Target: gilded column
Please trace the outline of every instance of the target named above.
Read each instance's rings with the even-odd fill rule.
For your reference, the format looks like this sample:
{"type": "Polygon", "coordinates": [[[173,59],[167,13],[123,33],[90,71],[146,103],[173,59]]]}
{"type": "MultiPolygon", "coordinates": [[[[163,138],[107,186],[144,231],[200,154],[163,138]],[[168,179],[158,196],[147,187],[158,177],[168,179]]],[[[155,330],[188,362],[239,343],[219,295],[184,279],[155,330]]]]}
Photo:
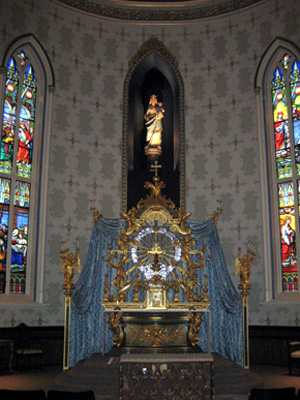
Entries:
{"type": "Polygon", "coordinates": [[[247,252],[242,258],[241,255],[241,248],[238,249],[238,254],[236,260],[236,274],[240,273],[240,284],[238,287],[242,296],[243,314],[243,330],[244,364],[244,368],[248,370],[250,365],[249,358],[249,337],[248,314],[248,297],[251,287],[249,281],[251,273],[251,265],[254,260],[256,255],[254,251],[253,245],[249,242],[247,252]]]}
{"type": "Polygon", "coordinates": [[[71,309],[71,297],[75,287],[74,283],[72,282],[73,278],[73,274],[74,266],[80,273],[80,265],[79,248],[77,247],[75,256],[70,252],[68,248],[60,252],[60,257],[62,260],[62,268],[61,270],[64,274],[64,283],[62,286],[65,296],[65,310],[64,333],[64,337],[63,360],[63,370],[69,369],[69,359],[70,337],[71,309]]]}

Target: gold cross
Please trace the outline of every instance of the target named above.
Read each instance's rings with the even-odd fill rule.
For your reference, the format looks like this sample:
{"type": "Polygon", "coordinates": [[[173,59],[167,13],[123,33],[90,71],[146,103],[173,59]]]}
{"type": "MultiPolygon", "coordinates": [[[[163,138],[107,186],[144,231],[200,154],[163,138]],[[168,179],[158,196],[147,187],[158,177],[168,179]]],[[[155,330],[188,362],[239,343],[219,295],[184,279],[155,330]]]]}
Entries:
{"type": "Polygon", "coordinates": [[[151,165],[151,169],[152,173],[154,169],[155,173],[155,177],[159,176],[158,175],[158,168],[162,168],[162,166],[157,164],[159,163],[156,161],[155,160],[155,165],[151,165]]]}

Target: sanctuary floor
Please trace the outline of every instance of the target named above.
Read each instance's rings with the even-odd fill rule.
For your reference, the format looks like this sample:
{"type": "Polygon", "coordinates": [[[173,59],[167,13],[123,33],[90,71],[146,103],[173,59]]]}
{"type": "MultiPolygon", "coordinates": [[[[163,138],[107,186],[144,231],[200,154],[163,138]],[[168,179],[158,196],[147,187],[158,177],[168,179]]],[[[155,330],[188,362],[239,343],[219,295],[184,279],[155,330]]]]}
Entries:
{"type": "MultiPolygon", "coordinates": [[[[119,399],[118,393],[119,387],[119,380],[118,357],[113,357],[110,355],[103,356],[95,354],[87,360],[81,362],[73,368],[68,371],[62,372],[60,366],[50,367],[45,367],[44,370],[30,371],[20,374],[0,375],[0,389],[29,390],[43,389],[46,391],[50,389],[76,391],[89,390],[93,390],[95,394],[96,400],[115,400],[119,399]]],[[[215,376],[215,400],[247,400],[250,389],[254,387],[277,388],[294,386],[298,391],[300,388],[300,377],[292,377],[288,375],[287,368],[280,367],[260,366],[254,366],[249,370],[245,370],[237,365],[217,354],[214,354],[215,376]]]]}

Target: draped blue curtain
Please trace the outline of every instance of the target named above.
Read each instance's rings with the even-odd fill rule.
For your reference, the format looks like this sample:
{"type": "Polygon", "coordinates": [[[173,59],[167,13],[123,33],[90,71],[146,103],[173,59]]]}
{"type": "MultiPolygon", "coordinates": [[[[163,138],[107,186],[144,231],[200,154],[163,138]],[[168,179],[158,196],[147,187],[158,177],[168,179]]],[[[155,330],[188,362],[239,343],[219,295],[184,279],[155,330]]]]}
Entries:
{"type": "MultiPolygon", "coordinates": [[[[69,364],[71,368],[81,360],[88,358],[94,353],[101,353],[109,351],[112,346],[112,335],[104,318],[105,318],[101,304],[104,295],[105,279],[105,274],[109,274],[109,281],[111,281],[111,270],[108,265],[108,244],[112,249],[117,249],[117,240],[120,235],[120,228],[126,225],[124,219],[111,219],[99,218],[99,224],[95,224],[92,234],[86,261],[79,278],[72,296],[72,305],[70,335],[70,357],[69,364]]],[[[196,241],[196,248],[200,250],[206,243],[209,259],[205,268],[196,272],[203,288],[204,280],[204,274],[208,275],[209,300],[212,304],[210,308],[211,312],[211,351],[216,352],[243,366],[243,336],[241,295],[235,289],[230,278],[216,227],[213,218],[202,220],[189,219],[188,224],[192,230],[192,235],[196,241]]],[[[203,351],[207,351],[207,316],[204,316],[201,327],[199,344],[203,351]]]]}
{"type": "MultiPolygon", "coordinates": [[[[217,229],[212,218],[204,220],[189,219],[187,223],[192,230],[192,235],[195,239],[197,249],[201,250],[204,244],[206,244],[209,261],[206,262],[206,267],[198,272],[198,280],[204,285],[204,274],[208,274],[208,296],[211,303],[210,309],[211,315],[211,351],[219,354],[243,366],[243,318],[242,297],[234,287],[228,271],[217,229]]],[[[199,344],[203,351],[207,351],[207,338],[206,334],[207,330],[207,317],[204,317],[202,323],[199,338],[199,344]]]]}

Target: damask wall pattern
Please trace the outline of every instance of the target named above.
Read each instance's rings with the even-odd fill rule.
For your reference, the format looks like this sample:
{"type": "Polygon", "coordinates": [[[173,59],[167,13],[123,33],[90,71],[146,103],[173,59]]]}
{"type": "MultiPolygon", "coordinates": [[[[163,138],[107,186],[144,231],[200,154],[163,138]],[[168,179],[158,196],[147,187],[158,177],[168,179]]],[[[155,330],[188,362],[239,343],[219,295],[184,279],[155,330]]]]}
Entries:
{"type": "Polygon", "coordinates": [[[10,43],[21,35],[33,34],[44,48],[51,61],[56,79],[52,125],[48,190],[47,235],[44,286],[44,304],[12,305],[0,305],[0,326],[11,326],[23,322],[33,325],[63,325],[63,302],[61,264],[59,257],[61,242],[68,239],[70,249],[74,251],[78,237],[83,264],[93,225],[93,220],[89,210],[93,203],[105,217],[118,217],[121,209],[122,111],[123,87],[129,63],[144,42],[154,35],[165,45],[177,60],[184,84],[185,98],[186,178],[186,209],[198,218],[205,218],[220,206],[223,212],[218,223],[218,228],[230,274],[235,285],[239,285],[234,265],[239,245],[245,250],[249,240],[255,244],[257,253],[251,278],[252,288],[250,299],[250,325],[299,325],[298,304],[264,303],[264,257],[262,223],[261,187],[257,116],[254,80],[259,61],[268,47],[277,36],[297,43],[299,39],[300,20],[298,0],[268,0],[233,13],[183,24],[131,23],[110,20],[77,11],[53,1],[23,0],[1,0],[0,13],[4,18],[0,31],[0,54],[1,60],[10,43]]]}

